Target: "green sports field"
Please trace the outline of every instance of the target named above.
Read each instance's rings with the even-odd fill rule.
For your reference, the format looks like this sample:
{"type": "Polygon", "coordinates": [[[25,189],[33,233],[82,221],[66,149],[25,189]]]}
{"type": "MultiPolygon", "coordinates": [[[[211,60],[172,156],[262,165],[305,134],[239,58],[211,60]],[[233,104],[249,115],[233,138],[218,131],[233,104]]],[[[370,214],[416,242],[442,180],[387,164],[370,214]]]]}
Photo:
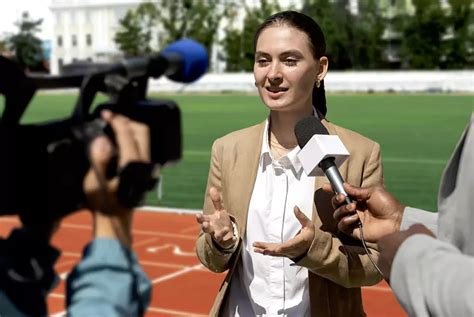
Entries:
{"type": "MultiPolygon", "coordinates": [[[[328,95],[328,119],[335,123],[356,131],[376,141],[381,144],[386,186],[404,203],[426,209],[435,210],[438,185],[442,171],[452,151],[474,108],[474,95],[399,95],[395,94],[379,95],[343,95],[328,95]]],[[[147,199],[147,205],[201,209],[209,164],[210,150],[213,140],[227,133],[262,121],[268,113],[258,96],[229,94],[213,95],[182,95],[153,96],[159,98],[172,99],[178,103],[182,111],[184,146],[184,158],[177,166],[163,170],[162,200],[158,201],[156,192],[151,192],[147,199]]],[[[70,114],[76,95],[38,95],[25,115],[23,122],[36,122],[66,116],[70,114]]]]}

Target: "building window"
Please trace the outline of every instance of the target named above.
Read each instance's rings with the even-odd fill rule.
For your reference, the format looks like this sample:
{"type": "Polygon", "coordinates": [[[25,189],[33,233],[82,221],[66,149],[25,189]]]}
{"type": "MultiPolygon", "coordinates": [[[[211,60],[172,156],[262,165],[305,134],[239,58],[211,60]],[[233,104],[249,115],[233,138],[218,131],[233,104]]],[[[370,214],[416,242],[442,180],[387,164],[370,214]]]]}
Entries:
{"type": "Polygon", "coordinates": [[[86,45],[88,46],[92,46],[92,36],[91,34],[87,34],[86,37],[86,45]]]}
{"type": "Polygon", "coordinates": [[[77,46],[77,36],[76,35],[72,35],[72,45],[73,47],[77,46]]]}
{"type": "Polygon", "coordinates": [[[62,67],[63,69],[64,62],[62,58],[59,58],[58,61],[58,69],[61,74],[62,71],[62,67]]]}
{"type": "Polygon", "coordinates": [[[58,47],[62,47],[63,43],[63,40],[61,35],[57,36],[57,43],[58,47]]]}

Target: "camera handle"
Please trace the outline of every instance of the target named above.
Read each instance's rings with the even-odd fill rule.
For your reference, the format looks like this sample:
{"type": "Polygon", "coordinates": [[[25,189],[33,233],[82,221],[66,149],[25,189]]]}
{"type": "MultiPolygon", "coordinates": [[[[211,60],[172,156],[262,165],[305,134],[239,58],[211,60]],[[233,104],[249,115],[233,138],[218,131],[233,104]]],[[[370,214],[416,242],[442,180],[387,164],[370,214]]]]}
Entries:
{"type": "Polygon", "coordinates": [[[146,97],[148,76],[128,78],[121,68],[112,68],[109,69],[93,73],[84,77],[80,90],[79,96],[76,103],[72,116],[80,122],[86,121],[91,107],[97,92],[103,92],[107,94],[111,102],[117,104],[118,110],[126,103],[132,103],[137,100],[141,100],[146,97]]]}
{"type": "Polygon", "coordinates": [[[0,56],[0,69],[2,70],[0,73],[0,94],[5,95],[5,108],[0,122],[5,125],[9,125],[11,126],[18,125],[21,118],[27,106],[33,97],[36,91],[36,87],[33,81],[25,76],[24,72],[18,64],[4,57],[0,56]]]}

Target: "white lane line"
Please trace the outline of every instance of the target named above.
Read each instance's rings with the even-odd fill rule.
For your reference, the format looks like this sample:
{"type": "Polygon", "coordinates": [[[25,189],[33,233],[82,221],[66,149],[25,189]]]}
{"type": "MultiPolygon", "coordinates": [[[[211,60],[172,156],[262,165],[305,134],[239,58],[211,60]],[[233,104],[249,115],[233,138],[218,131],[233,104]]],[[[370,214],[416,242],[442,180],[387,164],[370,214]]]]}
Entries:
{"type": "Polygon", "coordinates": [[[151,238],[146,240],[145,240],[134,243],[133,242],[133,247],[137,247],[142,245],[147,244],[151,242],[155,242],[158,238],[151,238]]]}
{"type": "Polygon", "coordinates": [[[64,294],[52,293],[51,293],[47,296],[49,297],[56,298],[65,298],[65,295],[64,294]]]}
{"type": "Polygon", "coordinates": [[[60,254],[64,256],[78,257],[82,257],[82,254],[81,253],[71,252],[70,252],[65,251],[60,254]]]}
{"type": "MultiPolygon", "coordinates": [[[[194,235],[186,235],[180,234],[166,233],[158,231],[136,230],[133,229],[132,232],[134,234],[141,234],[145,235],[158,236],[176,238],[184,239],[189,240],[196,240],[196,236],[194,235]]],[[[62,222],[61,227],[76,229],[80,229],[91,230],[92,227],[87,225],[82,225],[67,223],[63,223],[62,222]]]]}
{"type": "Polygon", "coordinates": [[[196,271],[201,269],[202,268],[202,264],[198,264],[191,267],[186,267],[178,271],[152,280],[152,284],[158,284],[163,282],[185,274],[192,271],[196,271]]]}
{"type": "Polygon", "coordinates": [[[173,254],[179,256],[192,257],[196,257],[196,252],[184,252],[180,247],[175,245],[173,252],[173,254]]]}
{"type": "Polygon", "coordinates": [[[176,246],[173,244],[167,244],[163,245],[155,247],[149,247],[145,250],[148,252],[151,253],[157,253],[159,251],[171,248],[176,246]]]}
{"type": "Polygon", "coordinates": [[[186,265],[180,264],[171,264],[158,262],[146,261],[141,261],[141,260],[139,261],[140,265],[145,266],[161,267],[166,268],[181,269],[187,267],[186,265]]]}
{"type": "Polygon", "coordinates": [[[140,212],[165,213],[186,214],[196,214],[202,212],[202,210],[200,209],[186,209],[169,207],[165,207],[147,206],[142,206],[135,208],[135,211],[140,212]]]}
{"type": "Polygon", "coordinates": [[[59,278],[64,281],[66,280],[69,273],[70,272],[65,272],[60,274],[59,273],[59,278]]]}

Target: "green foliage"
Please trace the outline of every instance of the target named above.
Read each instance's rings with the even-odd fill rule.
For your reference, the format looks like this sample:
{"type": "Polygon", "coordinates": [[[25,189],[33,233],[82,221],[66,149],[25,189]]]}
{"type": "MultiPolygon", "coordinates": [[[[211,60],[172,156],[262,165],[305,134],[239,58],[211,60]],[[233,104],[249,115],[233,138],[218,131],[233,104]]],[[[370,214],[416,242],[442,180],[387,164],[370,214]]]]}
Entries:
{"type": "Polygon", "coordinates": [[[281,10],[280,6],[276,0],[260,0],[260,5],[254,8],[245,7],[245,12],[244,25],[242,30],[235,29],[231,20],[227,29],[227,38],[223,41],[223,45],[226,56],[226,58],[232,62],[227,64],[226,71],[252,71],[254,63],[254,35],[259,25],[269,16],[281,10]]]}
{"type": "Polygon", "coordinates": [[[163,46],[183,38],[192,38],[205,46],[209,53],[212,51],[212,47],[217,33],[218,26],[223,15],[223,0],[162,0],[160,4],[159,16],[158,20],[162,27],[161,40],[162,47],[163,46]]]}
{"type": "Polygon", "coordinates": [[[330,61],[330,65],[331,69],[346,69],[350,68],[363,69],[372,69],[381,67],[383,64],[383,43],[381,38],[384,28],[384,22],[376,0],[359,0],[359,15],[353,16],[348,9],[349,5],[348,0],[339,0],[335,1],[325,0],[305,0],[303,4],[302,12],[312,17],[320,26],[325,34],[327,55],[330,61]]]}
{"type": "Polygon", "coordinates": [[[136,9],[129,10],[124,17],[119,22],[119,29],[114,38],[115,42],[119,48],[127,57],[144,55],[150,53],[152,50],[151,44],[154,27],[156,26],[158,15],[156,6],[152,3],[141,3],[136,9]]]}
{"type": "Polygon", "coordinates": [[[454,69],[473,67],[474,65],[474,17],[471,0],[448,0],[451,8],[450,13],[447,18],[447,24],[449,32],[452,32],[451,36],[446,40],[445,52],[445,60],[443,64],[445,68],[454,69]]]}
{"type": "Polygon", "coordinates": [[[359,15],[355,17],[353,27],[352,26],[353,34],[352,39],[353,55],[352,62],[353,68],[360,69],[377,69],[386,67],[386,63],[384,61],[383,53],[385,45],[382,39],[382,35],[385,28],[385,19],[382,17],[380,8],[378,5],[379,1],[375,0],[359,0],[359,15]]]}
{"type": "Polygon", "coordinates": [[[303,3],[302,12],[311,17],[318,23],[325,35],[326,45],[326,54],[329,59],[331,69],[341,69],[350,68],[352,65],[351,58],[349,54],[349,37],[348,27],[349,22],[345,19],[350,18],[346,8],[339,1],[335,3],[329,0],[305,0],[303,3]]]}
{"type": "Polygon", "coordinates": [[[223,45],[226,56],[226,71],[231,72],[237,72],[242,70],[241,65],[242,55],[241,57],[242,46],[241,44],[242,34],[239,30],[231,29],[227,31],[226,36],[222,43],[223,45]]]}
{"type": "Polygon", "coordinates": [[[28,13],[24,12],[20,21],[15,24],[20,28],[18,32],[7,39],[7,46],[14,54],[14,58],[22,67],[29,68],[36,68],[43,60],[42,41],[35,35],[42,30],[41,29],[42,19],[34,20],[30,18],[28,13]]]}
{"type": "Polygon", "coordinates": [[[5,52],[7,48],[7,44],[4,40],[0,40],[0,53],[4,52],[4,50],[5,52]]]}
{"type": "Polygon", "coordinates": [[[429,69],[438,68],[442,60],[443,53],[442,46],[442,37],[446,30],[446,20],[440,5],[438,1],[426,0],[412,0],[415,7],[415,15],[407,19],[407,23],[403,27],[403,33],[401,54],[402,58],[406,60],[411,68],[422,69],[429,69]]]}

